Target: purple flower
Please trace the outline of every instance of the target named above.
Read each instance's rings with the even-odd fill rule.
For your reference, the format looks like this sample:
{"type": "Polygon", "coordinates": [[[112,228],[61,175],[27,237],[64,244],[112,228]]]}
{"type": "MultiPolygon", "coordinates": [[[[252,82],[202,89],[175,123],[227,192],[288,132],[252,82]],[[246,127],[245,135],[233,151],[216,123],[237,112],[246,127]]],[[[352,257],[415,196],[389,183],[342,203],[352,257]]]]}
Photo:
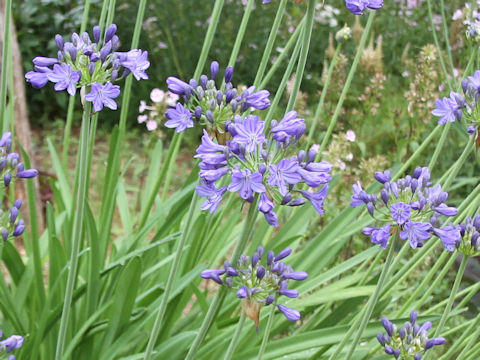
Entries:
{"type": "Polygon", "coordinates": [[[66,63],[56,64],[53,66],[53,70],[47,73],[47,77],[49,81],[56,83],[54,87],[55,90],[60,91],[67,89],[67,92],[72,96],[74,96],[76,92],[76,86],[81,77],[81,72],[74,70],[66,63]]]}
{"type": "Polygon", "coordinates": [[[305,120],[297,117],[297,111],[289,111],[283,118],[279,123],[272,123],[271,130],[272,136],[277,142],[281,142],[288,141],[289,137],[293,137],[298,140],[305,132],[306,130],[305,120]]]}
{"type": "Polygon", "coordinates": [[[191,89],[190,85],[183,81],[175,77],[168,77],[166,81],[168,88],[169,91],[175,94],[180,95],[184,95],[186,91],[186,89],[191,89]]]}
{"type": "Polygon", "coordinates": [[[379,245],[384,249],[386,249],[388,245],[388,241],[390,237],[390,224],[387,224],[381,228],[371,227],[367,227],[363,228],[362,232],[366,235],[369,235],[372,243],[379,245]]]}
{"type": "Polygon", "coordinates": [[[264,122],[258,120],[258,117],[254,115],[250,115],[242,122],[235,122],[235,129],[236,133],[234,137],[234,141],[240,144],[245,145],[245,150],[250,153],[254,152],[257,146],[262,144],[265,140],[264,129],[264,122]]]}
{"type": "Polygon", "coordinates": [[[58,63],[58,59],[57,58],[43,57],[35,57],[32,61],[35,66],[40,67],[46,67],[51,66],[58,63]]]}
{"type": "Polygon", "coordinates": [[[377,10],[383,7],[383,0],[345,0],[345,2],[347,9],[351,12],[356,15],[362,15],[365,8],[369,8],[375,10],[377,10]]]}
{"type": "Polygon", "coordinates": [[[411,247],[414,249],[418,247],[422,247],[425,240],[428,240],[431,236],[430,232],[432,228],[431,224],[427,223],[415,222],[407,221],[404,226],[404,230],[400,231],[400,237],[403,241],[409,239],[411,247]]]}
{"type": "Polygon", "coordinates": [[[456,208],[454,207],[450,207],[443,203],[441,203],[441,204],[435,207],[432,207],[433,210],[438,213],[442,215],[449,216],[449,217],[457,215],[458,212],[456,208]]]}
{"type": "Polygon", "coordinates": [[[16,173],[16,177],[19,178],[32,178],[37,176],[38,175],[38,171],[35,169],[26,169],[28,170],[23,170],[16,173]]]}
{"type": "Polygon", "coordinates": [[[447,251],[454,252],[457,244],[461,241],[461,235],[458,227],[452,225],[448,225],[440,229],[434,228],[433,231],[436,236],[440,238],[444,246],[447,251]]]}
{"type": "Polygon", "coordinates": [[[25,79],[26,77],[27,82],[30,82],[34,88],[41,88],[47,84],[48,80],[47,74],[51,71],[49,68],[45,67],[35,67],[35,71],[30,71],[25,74],[25,79]]]}
{"type": "Polygon", "coordinates": [[[0,341],[0,346],[5,348],[7,353],[9,353],[15,349],[22,347],[23,343],[24,340],[22,336],[18,335],[13,335],[4,340],[0,341]]]}
{"type": "Polygon", "coordinates": [[[331,180],[331,176],[329,173],[332,167],[332,164],[326,161],[320,162],[312,162],[308,164],[303,168],[299,166],[297,172],[302,177],[306,184],[312,187],[317,187],[323,184],[327,183],[331,180]]]}
{"type": "Polygon", "coordinates": [[[368,203],[367,199],[368,195],[363,189],[360,181],[356,182],[358,183],[352,185],[352,188],[354,193],[351,197],[351,199],[350,206],[354,207],[358,207],[368,203]]]}
{"type": "Polygon", "coordinates": [[[224,152],[226,148],[226,146],[217,144],[212,141],[207,131],[204,128],[203,132],[202,141],[201,145],[197,148],[197,152],[198,154],[209,153],[224,152]]]}
{"type": "Polygon", "coordinates": [[[277,227],[278,225],[278,217],[276,213],[272,210],[264,214],[264,216],[268,224],[274,227],[277,227]]]}
{"type": "Polygon", "coordinates": [[[277,186],[281,195],[284,196],[288,193],[287,183],[293,185],[299,183],[302,179],[298,172],[298,165],[296,160],[291,159],[287,158],[282,160],[277,164],[273,164],[269,166],[270,175],[268,179],[268,184],[271,186],[277,186]]]}
{"type": "Polygon", "coordinates": [[[205,181],[210,182],[215,182],[221,178],[229,172],[229,168],[227,167],[221,167],[223,168],[213,169],[203,170],[199,172],[200,177],[202,177],[205,181]]]}
{"type": "Polygon", "coordinates": [[[383,184],[390,181],[391,179],[390,171],[389,170],[385,170],[384,172],[377,171],[374,176],[377,181],[383,184]]]}
{"type": "Polygon", "coordinates": [[[284,315],[287,319],[288,320],[293,322],[299,320],[301,316],[300,317],[300,313],[296,310],[290,308],[280,304],[277,305],[278,308],[284,315]]]}
{"type": "Polygon", "coordinates": [[[327,183],[319,192],[313,193],[302,190],[300,191],[303,196],[304,197],[311,202],[317,212],[322,215],[324,214],[323,206],[324,200],[327,194],[328,190],[328,185],[327,183]]]}
{"type": "Polygon", "coordinates": [[[262,182],[263,178],[259,172],[252,173],[249,169],[238,170],[240,169],[233,169],[231,177],[231,184],[227,186],[228,191],[233,192],[239,192],[240,197],[245,200],[249,200],[253,197],[253,192],[262,193],[266,191],[266,189],[262,182]]]}
{"type": "Polygon", "coordinates": [[[394,221],[395,221],[400,225],[402,225],[406,223],[410,218],[411,211],[411,207],[405,203],[403,202],[397,202],[399,203],[391,204],[390,209],[391,215],[394,221]]]}
{"type": "Polygon", "coordinates": [[[446,343],[446,339],[442,337],[435,337],[437,338],[432,338],[427,340],[425,344],[425,350],[427,350],[433,347],[433,346],[442,345],[446,343]]]}
{"type": "Polygon", "coordinates": [[[220,278],[220,275],[223,275],[226,271],[223,269],[208,269],[203,271],[202,270],[201,277],[205,279],[209,279],[213,280],[222,286],[223,282],[220,278]]]}
{"type": "Polygon", "coordinates": [[[244,103],[242,103],[242,110],[244,111],[248,110],[248,108],[252,107],[259,110],[264,110],[270,106],[270,102],[269,97],[270,93],[266,90],[261,90],[255,93],[255,86],[251,86],[241,94],[241,99],[244,99],[244,103]]]}
{"type": "Polygon", "coordinates": [[[148,79],[148,75],[144,71],[150,66],[150,62],[148,60],[148,52],[137,49],[133,49],[125,53],[116,53],[119,55],[120,65],[124,67],[130,71],[137,80],[148,79]]]}
{"type": "Polygon", "coordinates": [[[443,99],[437,99],[435,102],[436,108],[432,112],[433,115],[439,117],[438,124],[443,125],[449,122],[453,122],[457,119],[458,113],[457,114],[458,106],[456,101],[451,98],[444,97],[443,99]]]}
{"type": "Polygon", "coordinates": [[[277,254],[278,255],[274,257],[274,261],[276,262],[281,260],[287,257],[292,253],[292,249],[290,248],[285,248],[277,254]]]}
{"type": "Polygon", "coordinates": [[[307,273],[303,271],[300,271],[296,272],[283,273],[283,278],[288,279],[300,281],[304,280],[308,277],[308,273],[307,273]]]}
{"type": "Polygon", "coordinates": [[[118,97],[120,94],[120,86],[116,85],[112,85],[112,83],[108,82],[104,85],[94,82],[91,86],[91,92],[85,95],[85,100],[92,102],[94,111],[98,112],[102,110],[104,106],[109,108],[113,110],[117,110],[117,103],[113,99],[118,97]]]}
{"type": "Polygon", "coordinates": [[[216,188],[214,184],[203,181],[202,184],[196,187],[196,191],[200,196],[208,198],[202,203],[201,208],[203,210],[209,210],[210,213],[214,213],[222,199],[222,195],[226,192],[226,185],[220,188],[216,188]]]}
{"type": "Polygon", "coordinates": [[[258,210],[265,214],[266,214],[273,210],[274,206],[274,203],[270,199],[267,194],[268,193],[262,193],[260,196],[260,197],[258,205],[258,210]]]}
{"type": "Polygon", "coordinates": [[[165,122],[165,126],[169,128],[175,128],[177,133],[184,131],[187,128],[192,128],[194,125],[191,112],[181,105],[183,104],[177,103],[175,109],[171,108],[166,111],[166,116],[169,120],[165,122]]]}

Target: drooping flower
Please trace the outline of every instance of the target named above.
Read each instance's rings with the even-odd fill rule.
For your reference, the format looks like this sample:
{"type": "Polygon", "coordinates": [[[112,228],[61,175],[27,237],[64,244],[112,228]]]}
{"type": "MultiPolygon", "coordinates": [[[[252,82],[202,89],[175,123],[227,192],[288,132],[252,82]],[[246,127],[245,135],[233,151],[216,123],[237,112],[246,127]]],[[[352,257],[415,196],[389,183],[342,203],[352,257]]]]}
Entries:
{"type": "Polygon", "coordinates": [[[459,106],[453,97],[453,91],[450,98],[444,97],[443,99],[439,99],[435,101],[436,108],[432,112],[433,115],[439,117],[438,124],[443,125],[449,122],[455,122],[459,118],[461,118],[461,111],[459,106]]]}
{"type": "MultiPolygon", "coordinates": [[[[234,291],[238,298],[241,299],[243,309],[249,318],[253,320],[258,327],[260,312],[262,306],[268,306],[275,302],[280,296],[285,296],[291,298],[295,298],[299,296],[298,290],[288,289],[288,285],[291,280],[301,281],[307,278],[308,274],[302,271],[294,272],[293,269],[282,261],[291,254],[292,250],[289,247],[283,250],[275,256],[274,251],[269,251],[266,255],[263,247],[259,246],[254,254],[250,257],[242,254],[236,264],[231,264],[225,261],[223,269],[211,269],[205,270],[200,274],[203,278],[212,280],[221,285],[226,286],[234,291]]],[[[277,308],[283,313],[287,320],[294,322],[300,319],[300,313],[296,310],[281,304],[277,304],[277,308]]]]}
{"type": "Polygon", "coordinates": [[[196,192],[201,196],[207,199],[202,203],[201,208],[203,210],[209,210],[210,213],[214,213],[222,199],[222,195],[227,191],[226,185],[217,189],[213,183],[204,182],[196,187],[196,192]]]}
{"type": "Polygon", "coordinates": [[[354,14],[357,15],[362,15],[365,8],[369,8],[375,10],[377,10],[383,7],[383,0],[345,0],[345,4],[348,10],[354,14]]]}
{"type": "Polygon", "coordinates": [[[410,321],[405,323],[403,327],[399,329],[390,320],[385,317],[381,318],[381,322],[386,331],[386,335],[381,333],[377,334],[377,339],[383,348],[385,353],[389,355],[393,355],[397,360],[401,355],[405,355],[416,360],[420,360],[427,350],[431,349],[432,347],[445,344],[446,339],[442,337],[428,338],[428,330],[432,327],[432,323],[428,321],[421,326],[416,323],[417,317],[418,316],[417,311],[412,311],[410,315],[410,321]]]}
{"type": "Polygon", "coordinates": [[[183,132],[186,128],[190,128],[194,126],[192,118],[192,114],[185,108],[184,108],[182,104],[178,103],[175,109],[168,109],[166,113],[168,120],[165,124],[165,126],[171,128],[175,128],[175,132],[183,132]]]}

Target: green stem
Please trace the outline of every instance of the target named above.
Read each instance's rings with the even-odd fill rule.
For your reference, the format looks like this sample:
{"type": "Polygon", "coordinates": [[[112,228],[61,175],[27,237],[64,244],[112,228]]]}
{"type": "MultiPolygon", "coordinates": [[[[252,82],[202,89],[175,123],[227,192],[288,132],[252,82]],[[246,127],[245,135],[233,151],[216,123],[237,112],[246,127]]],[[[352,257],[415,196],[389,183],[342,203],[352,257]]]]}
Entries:
{"type": "Polygon", "coordinates": [[[281,0],[277,10],[276,16],[273,23],[263,54],[254,82],[254,86],[258,86],[263,78],[265,71],[267,65],[270,58],[271,52],[273,48],[275,41],[285,10],[286,5],[288,0],[281,0]]]}
{"type": "Polygon", "coordinates": [[[461,336],[455,341],[455,345],[462,343],[473,330],[476,329],[466,346],[461,347],[459,346],[451,346],[450,349],[438,360],[445,360],[452,359],[453,354],[458,350],[463,348],[462,352],[455,358],[460,359],[465,359],[467,351],[473,347],[474,343],[480,334],[480,326],[478,326],[480,323],[480,313],[464,332],[462,332],[461,336]]]}
{"type": "Polygon", "coordinates": [[[335,53],[331,61],[328,71],[326,80],[324,85],[322,89],[320,100],[316,109],[314,117],[312,121],[312,125],[309,131],[308,138],[306,145],[306,150],[310,147],[319,119],[322,114],[322,112],[327,93],[331,78],[333,74],[333,71],[337,63],[338,56],[340,53],[343,43],[339,42],[336,49],[335,53]]]}
{"type": "MultiPolygon", "coordinates": [[[[163,179],[165,176],[165,182],[161,199],[163,203],[166,200],[171,180],[175,166],[170,165],[175,163],[178,156],[179,151],[181,143],[182,135],[177,135],[178,133],[174,133],[177,137],[176,142],[171,155],[165,160],[168,162],[168,166],[166,163],[161,171],[161,175],[164,175],[158,178],[161,180],[157,182],[160,186],[163,179]],[[166,168],[166,178],[164,173],[163,168],[166,168]]],[[[159,188],[157,188],[154,194],[156,194],[159,188]]],[[[153,199],[156,197],[154,195],[153,199]]],[[[150,205],[149,211],[151,207],[150,205]]]]}
{"type": "Polygon", "coordinates": [[[343,104],[348,92],[355,73],[368,37],[370,32],[371,27],[375,16],[375,12],[373,10],[369,15],[367,23],[360,42],[353,62],[349,72],[344,86],[333,115],[331,119],[325,135],[324,136],[317,157],[319,157],[325,149],[331,135],[336,124],[342,108],[343,104]]]}
{"type": "MultiPolygon", "coordinates": [[[[190,349],[185,360],[193,360],[211,325],[214,320],[226,294],[226,287],[221,287],[221,288],[210,305],[206,315],[190,349]]],[[[250,205],[246,220],[241,234],[240,239],[235,248],[230,262],[235,265],[245,248],[256,220],[258,212],[257,208],[258,196],[256,196],[254,201],[250,205]]]]}
{"type": "Polygon", "coordinates": [[[451,126],[451,123],[446,123],[442,131],[442,134],[440,138],[438,143],[435,148],[434,153],[429,163],[428,168],[432,170],[434,167],[442,150],[451,126]]]}
{"type": "MultiPolygon", "coordinates": [[[[445,13],[445,11],[444,0],[440,0],[441,10],[442,22],[442,26],[444,35],[444,39],[447,51],[448,58],[452,76],[454,76],[455,72],[455,70],[453,60],[452,53],[449,40],[449,30],[447,24],[445,13]]],[[[454,78],[453,81],[454,83],[454,78]]]]}
{"type": "Polygon", "coordinates": [[[225,0],[216,0],[214,6],[211,17],[211,20],[205,36],[205,40],[202,48],[201,53],[193,78],[198,80],[199,79],[206,61],[215,33],[218,24],[225,0]]]}
{"type": "MultiPolygon", "coordinates": [[[[366,310],[363,314],[360,324],[358,328],[353,326],[351,328],[352,330],[347,333],[342,341],[344,345],[356,328],[357,330],[355,337],[345,358],[347,360],[351,358],[366,327],[381,293],[386,279],[390,272],[390,267],[394,257],[395,247],[399,236],[397,231],[389,246],[388,254],[377,284],[375,291],[369,300],[366,310]]],[[[330,360],[336,359],[343,347],[339,345],[334,354],[330,358],[330,360]]]]}
{"type": "Polygon", "coordinates": [[[242,310],[241,315],[234,334],[228,347],[227,352],[224,358],[224,360],[230,360],[232,357],[235,351],[236,345],[237,347],[238,342],[246,317],[246,313],[242,310]]]}
{"type": "Polygon", "coordinates": [[[3,55],[3,60],[1,65],[0,84],[0,129],[4,129],[6,110],[5,112],[7,93],[7,78],[9,74],[7,70],[8,66],[8,61],[10,54],[10,44],[11,40],[10,31],[12,0],[5,0],[4,19],[4,33],[2,53],[3,55]]]}
{"type": "Polygon", "coordinates": [[[77,272],[78,262],[78,256],[82,240],[81,236],[83,225],[84,210],[87,192],[87,176],[88,160],[89,138],[91,110],[91,103],[87,102],[84,108],[81,129],[81,134],[79,148],[80,153],[79,158],[79,179],[76,197],[76,208],[74,215],[72,238],[72,244],[69,269],[67,283],[64,300],[56,351],[55,359],[60,360],[63,354],[65,345],[72,299],[77,272]]]}
{"type": "MultiPolygon", "coordinates": [[[[452,308],[454,300],[459,288],[469,257],[464,255],[458,271],[451,291],[450,296],[441,318],[435,332],[435,337],[439,336],[441,333],[452,308]]],[[[455,253],[451,256],[455,257],[459,254],[455,253]]]]}
{"type": "Polygon", "coordinates": [[[273,321],[275,313],[276,307],[276,300],[275,300],[270,311],[267,324],[260,348],[257,356],[257,360],[261,360],[263,356],[270,337],[271,330],[273,325],[273,321]]]}
{"type": "Polygon", "coordinates": [[[175,253],[175,257],[170,269],[168,278],[157,315],[147,346],[145,354],[145,360],[149,360],[150,359],[162,325],[163,317],[164,317],[173,283],[178,272],[178,269],[186,240],[194,219],[193,215],[196,209],[196,206],[199,196],[194,192],[186,220],[186,224],[182,232],[182,234],[175,253]]]}
{"type": "Polygon", "coordinates": [[[453,88],[450,81],[449,74],[447,70],[445,62],[442,55],[442,50],[439,43],[436,31],[436,27],[434,23],[432,10],[431,1],[432,0],[427,0],[429,18],[430,20],[430,25],[432,29],[432,34],[434,41],[436,47],[438,52],[440,63],[441,66],[444,73],[445,79],[450,90],[454,89],[453,88]]]}
{"type": "Polygon", "coordinates": [[[234,66],[236,62],[239,50],[244,37],[245,31],[248,24],[249,19],[254,1],[255,0],[249,0],[245,9],[240,26],[238,30],[237,36],[231,54],[230,58],[228,62],[228,66],[234,66]]]}
{"type": "Polygon", "coordinates": [[[451,184],[457,175],[459,171],[463,165],[467,157],[474,148],[475,144],[475,138],[474,136],[470,136],[469,140],[464,150],[459,158],[455,163],[453,168],[450,174],[443,185],[443,189],[448,190],[451,184]]]}
{"type": "Polygon", "coordinates": [[[306,17],[306,22],[303,29],[303,33],[302,48],[300,54],[295,77],[295,81],[288,104],[286,109],[286,113],[290,111],[294,108],[300,87],[303,77],[304,72],[312,34],[315,11],[316,0],[308,0],[307,6],[306,17]]]}

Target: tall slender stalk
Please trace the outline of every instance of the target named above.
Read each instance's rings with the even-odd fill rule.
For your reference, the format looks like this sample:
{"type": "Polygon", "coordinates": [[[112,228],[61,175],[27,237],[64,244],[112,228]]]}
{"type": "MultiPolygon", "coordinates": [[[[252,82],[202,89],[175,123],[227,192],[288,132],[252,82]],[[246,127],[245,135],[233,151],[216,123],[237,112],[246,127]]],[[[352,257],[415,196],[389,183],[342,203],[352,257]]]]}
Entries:
{"type": "Polygon", "coordinates": [[[230,58],[228,62],[228,66],[234,66],[237,59],[238,54],[245,32],[250,16],[254,2],[254,0],[248,0],[246,8],[243,14],[242,20],[238,30],[237,36],[231,54],[230,58]]]}
{"type": "Polygon", "coordinates": [[[0,129],[6,130],[4,127],[5,123],[5,119],[6,111],[5,112],[7,94],[8,88],[7,90],[8,64],[8,60],[10,56],[11,44],[11,38],[10,31],[12,0],[5,0],[4,16],[4,34],[2,52],[2,56],[3,58],[1,66],[0,83],[0,129]]]}
{"type": "Polygon", "coordinates": [[[193,216],[199,196],[194,192],[186,220],[186,224],[184,228],[179,242],[178,242],[174,260],[171,266],[165,288],[155,321],[154,325],[152,329],[145,354],[145,360],[151,359],[152,353],[162,325],[163,319],[167,306],[172,286],[176,276],[184,246],[188,236],[189,231],[193,222],[193,216]]]}
{"type": "Polygon", "coordinates": [[[234,334],[232,338],[224,358],[224,360],[230,360],[232,357],[235,351],[240,335],[242,331],[243,327],[246,317],[246,312],[242,311],[234,334]]]}
{"type": "Polygon", "coordinates": [[[331,135],[334,129],[339,116],[341,111],[342,106],[348,92],[355,73],[368,37],[372,26],[375,15],[375,11],[371,11],[369,15],[366,26],[362,35],[360,42],[356,51],[356,54],[349,72],[344,86],[333,115],[331,119],[325,135],[324,136],[317,156],[320,156],[325,149],[331,135]]]}
{"type": "Polygon", "coordinates": [[[395,247],[399,236],[397,231],[394,236],[393,240],[390,242],[387,257],[381,272],[375,291],[368,301],[367,307],[363,315],[359,326],[352,326],[343,339],[341,343],[337,348],[335,352],[330,356],[329,360],[333,360],[337,358],[346,343],[355,330],[356,328],[357,330],[355,337],[345,358],[345,360],[349,360],[351,358],[366,327],[376,304],[383,289],[384,283],[390,272],[390,267],[394,257],[395,247]]]}
{"type": "MultiPolygon", "coordinates": [[[[195,359],[195,355],[208,332],[211,325],[214,320],[226,294],[226,288],[222,286],[210,305],[206,315],[191,347],[190,348],[185,360],[191,360],[195,359]]],[[[254,201],[250,205],[246,220],[238,243],[234,250],[231,260],[231,264],[236,264],[241,254],[245,248],[256,220],[258,212],[257,208],[258,196],[256,196],[254,201]]]]}
{"type": "Polygon", "coordinates": [[[79,173],[78,187],[76,195],[76,208],[74,215],[72,238],[72,243],[69,269],[65,294],[59,332],[57,342],[55,359],[60,360],[63,354],[66,341],[66,335],[68,327],[73,293],[76,279],[78,263],[78,256],[82,239],[83,227],[84,210],[87,191],[87,178],[89,139],[91,111],[91,102],[86,102],[84,108],[82,120],[80,141],[79,148],[79,163],[78,165],[79,173]]]}
{"type": "Polygon", "coordinates": [[[259,351],[257,356],[257,360],[261,360],[264,354],[267,345],[269,340],[274,318],[276,307],[276,298],[275,300],[272,304],[272,307],[269,314],[268,321],[266,326],[265,331],[259,351]]]}

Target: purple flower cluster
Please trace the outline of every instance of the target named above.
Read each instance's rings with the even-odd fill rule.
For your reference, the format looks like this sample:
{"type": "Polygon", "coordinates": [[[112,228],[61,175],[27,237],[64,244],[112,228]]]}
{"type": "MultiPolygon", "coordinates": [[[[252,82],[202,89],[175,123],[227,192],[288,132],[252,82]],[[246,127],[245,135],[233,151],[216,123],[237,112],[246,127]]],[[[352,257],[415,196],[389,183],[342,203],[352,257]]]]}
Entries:
{"type": "Polygon", "coordinates": [[[17,237],[24,233],[25,228],[25,224],[23,220],[19,218],[19,211],[22,204],[22,200],[17,199],[14,203],[12,208],[7,212],[2,212],[0,209],[0,233],[5,243],[10,237],[17,237]]]}
{"type": "Polygon", "coordinates": [[[377,334],[377,339],[384,348],[385,354],[392,355],[397,359],[408,359],[421,360],[424,353],[432,347],[445,344],[446,339],[442,337],[428,338],[427,333],[432,326],[432,323],[428,321],[421,326],[416,323],[417,317],[417,311],[412,311],[410,317],[410,321],[405,323],[405,325],[399,331],[394,324],[385,317],[381,319],[382,324],[386,331],[386,335],[381,333],[377,334]]]}
{"type": "MultiPolygon", "coordinates": [[[[269,251],[264,258],[264,248],[260,245],[251,257],[242,254],[235,266],[225,261],[223,269],[211,269],[205,270],[200,274],[203,278],[212,280],[221,285],[224,284],[235,291],[238,298],[242,299],[242,306],[248,316],[255,321],[257,327],[261,308],[261,305],[267,306],[275,302],[278,297],[282,295],[291,298],[296,298],[299,294],[297,290],[287,288],[289,280],[301,281],[307,278],[308,274],[302,271],[293,271],[291,267],[285,264],[282,260],[291,254],[292,250],[288,247],[275,255],[273,251],[269,251]]],[[[289,321],[296,321],[300,319],[300,313],[296,310],[292,309],[280,304],[275,304],[278,308],[285,316],[289,321]]]]}
{"type": "Polygon", "coordinates": [[[345,0],[345,4],[348,10],[351,12],[356,15],[362,15],[364,10],[367,8],[375,10],[377,10],[383,7],[383,0],[345,0]]]}
{"type": "Polygon", "coordinates": [[[202,143],[198,148],[195,157],[201,160],[199,164],[202,183],[196,190],[199,195],[207,198],[202,205],[203,210],[208,210],[212,213],[216,210],[225,192],[238,192],[241,198],[248,202],[253,202],[255,193],[259,195],[258,210],[263,213],[270,226],[278,226],[278,218],[274,210],[275,204],[294,206],[303,205],[306,200],[310,201],[319,213],[323,215],[323,202],[328,190],[328,184],[331,179],[330,172],[332,165],[326,161],[315,162],[316,152],[312,150],[307,153],[302,150],[292,156],[291,150],[296,148],[297,142],[306,130],[304,119],[298,118],[296,111],[291,111],[279,122],[272,120],[270,131],[265,132],[265,123],[253,114],[243,119],[237,114],[232,121],[227,121],[225,125],[226,135],[232,138],[223,145],[214,142],[205,129],[202,139],[202,143]],[[323,186],[319,191],[311,192],[299,187],[303,183],[314,189],[323,186]],[[217,181],[224,186],[217,187],[217,181]]]}
{"type": "Polygon", "coordinates": [[[90,87],[90,92],[85,95],[85,100],[93,103],[93,109],[97,112],[107,107],[113,110],[117,109],[117,105],[114,99],[120,95],[120,86],[111,84],[131,73],[137,80],[149,78],[145,72],[150,64],[147,58],[148,52],[137,49],[133,49],[127,52],[116,52],[121,44],[116,34],[117,26],[113,24],[108,27],[103,37],[99,26],[93,27],[93,41],[87,32],[80,35],[74,32],[71,38],[71,42],[67,41],[59,34],[55,38],[58,49],[57,57],[37,57],[33,58],[34,70],[27,72],[25,76],[27,81],[31,83],[34,88],[41,88],[46,85],[48,81],[55,83],[54,89],[58,91],[66,90],[71,96],[75,95],[77,88],[90,87]]]}
{"type": "Polygon", "coordinates": [[[38,172],[36,169],[25,169],[23,162],[20,162],[20,154],[11,151],[12,143],[12,136],[11,132],[5,132],[0,139],[0,176],[3,181],[4,186],[8,187],[11,182],[18,178],[32,178],[37,176],[38,172]]]}
{"type": "Polygon", "coordinates": [[[375,179],[383,185],[379,198],[374,194],[368,194],[359,182],[353,186],[354,193],[351,198],[351,206],[355,207],[366,205],[369,214],[384,225],[380,227],[367,226],[363,229],[363,233],[370,236],[372,243],[380,245],[383,249],[387,248],[391,234],[392,228],[397,228],[401,239],[409,241],[412,248],[422,247],[424,243],[433,234],[438,236],[434,228],[440,215],[449,217],[457,215],[457,209],[444,204],[448,197],[448,193],[442,191],[441,185],[431,186],[429,169],[425,167],[417,167],[412,175],[392,182],[389,170],[375,173],[375,179]]]}
{"type": "Polygon", "coordinates": [[[270,106],[269,93],[267,90],[256,91],[255,86],[251,86],[243,91],[234,87],[231,82],[233,75],[233,67],[227,67],[224,73],[224,82],[218,89],[216,82],[219,72],[219,62],[213,61],[210,67],[210,78],[206,75],[201,75],[199,81],[192,79],[187,83],[175,77],[167,77],[167,83],[169,91],[182,97],[184,104],[177,104],[176,108],[167,110],[166,115],[168,120],[165,124],[166,127],[175,128],[177,132],[183,132],[186,128],[190,128],[194,126],[194,120],[198,121],[202,125],[219,132],[219,134],[223,134],[225,130],[225,124],[227,120],[231,120],[235,114],[242,114],[251,109],[264,110],[270,106]]]}
{"type": "Polygon", "coordinates": [[[473,256],[479,254],[480,242],[480,215],[478,215],[473,218],[469,217],[462,223],[456,226],[451,224],[438,229],[434,229],[435,234],[441,239],[446,250],[452,252],[456,249],[467,256],[473,256]]]}
{"type": "MultiPolygon", "coordinates": [[[[0,355],[5,352],[6,354],[10,353],[14,350],[22,347],[24,340],[23,336],[17,335],[13,335],[1,341],[0,342],[0,355]]],[[[13,355],[8,356],[8,360],[14,360],[17,358],[13,355]]],[[[3,337],[3,333],[4,332],[0,331],[0,338],[3,337]]]]}
{"type": "Polygon", "coordinates": [[[463,120],[466,124],[468,133],[472,134],[476,132],[479,124],[478,119],[478,112],[477,105],[480,99],[480,70],[476,70],[473,76],[469,76],[462,81],[462,93],[450,91],[450,96],[435,101],[436,108],[432,112],[433,115],[439,117],[438,124],[443,125],[449,122],[461,121],[463,120]]]}

